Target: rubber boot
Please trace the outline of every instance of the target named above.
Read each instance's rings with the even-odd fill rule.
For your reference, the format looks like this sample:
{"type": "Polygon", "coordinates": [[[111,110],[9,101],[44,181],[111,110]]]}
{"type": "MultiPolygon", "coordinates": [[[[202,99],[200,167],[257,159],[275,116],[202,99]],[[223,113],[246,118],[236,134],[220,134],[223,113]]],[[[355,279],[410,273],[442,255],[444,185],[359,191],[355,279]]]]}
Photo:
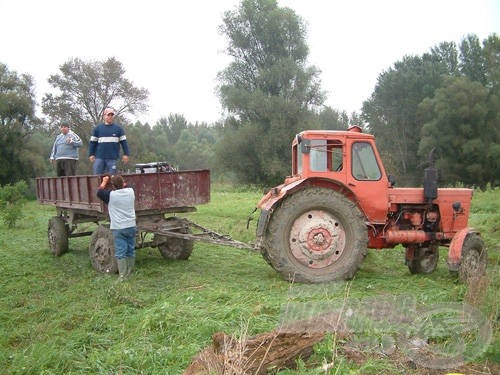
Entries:
{"type": "Polygon", "coordinates": [[[135,257],[128,257],[126,258],[127,262],[127,272],[126,277],[129,277],[132,273],[134,271],[135,263],[135,257]]]}
{"type": "Polygon", "coordinates": [[[122,281],[127,277],[128,267],[128,265],[127,258],[123,258],[121,259],[117,259],[118,268],[119,274],[119,280],[122,281]]]}

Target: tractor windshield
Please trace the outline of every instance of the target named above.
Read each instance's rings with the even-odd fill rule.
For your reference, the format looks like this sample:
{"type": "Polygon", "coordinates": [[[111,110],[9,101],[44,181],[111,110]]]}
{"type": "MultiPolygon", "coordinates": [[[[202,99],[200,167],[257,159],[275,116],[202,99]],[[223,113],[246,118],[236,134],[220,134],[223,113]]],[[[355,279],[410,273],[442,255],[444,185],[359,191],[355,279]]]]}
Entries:
{"type": "Polygon", "coordinates": [[[376,159],[375,154],[372,147],[370,143],[364,142],[357,142],[352,144],[352,174],[355,179],[360,180],[379,180],[381,177],[381,172],[376,159]]]}

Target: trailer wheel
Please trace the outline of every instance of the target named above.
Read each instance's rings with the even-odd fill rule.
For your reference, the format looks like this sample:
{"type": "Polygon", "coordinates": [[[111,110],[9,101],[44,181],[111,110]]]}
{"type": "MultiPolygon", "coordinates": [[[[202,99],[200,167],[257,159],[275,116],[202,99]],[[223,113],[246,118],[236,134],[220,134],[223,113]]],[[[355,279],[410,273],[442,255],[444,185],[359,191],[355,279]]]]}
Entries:
{"type": "Polygon", "coordinates": [[[361,264],[366,254],[367,242],[367,228],[364,222],[364,216],[354,203],[340,193],[332,190],[321,188],[310,188],[298,192],[283,201],[281,205],[274,210],[264,236],[263,246],[264,258],[269,261],[274,269],[279,272],[284,279],[294,282],[320,283],[352,278],[361,264]]]}
{"type": "Polygon", "coordinates": [[[459,269],[459,277],[464,283],[484,276],[486,272],[487,262],[487,252],[482,238],[476,233],[467,234],[462,247],[461,256],[461,263],[459,269]]]}
{"type": "Polygon", "coordinates": [[[60,256],[68,251],[68,227],[63,219],[59,216],[55,216],[50,219],[48,225],[48,239],[49,247],[52,253],[56,256],[60,256]]]}
{"type": "MultiPolygon", "coordinates": [[[[163,243],[158,246],[158,248],[161,254],[165,259],[182,260],[187,260],[192,253],[194,246],[194,241],[185,239],[168,236],[163,235],[155,234],[155,241],[163,243]]],[[[179,222],[179,226],[183,228],[178,230],[179,233],[192,233],[188,227],[182,227],[181,220],[175,217],[171,217],[167,219],[168,225],[172,225],[172,223],[179,222]]]]}
{"type": "Polygon", "coordinates": [[[433,244],[428,247],[415,247],[414,250],[413,258],[407,260],[407,264],[411,274],[429,274],[435,271],[438,263],[439,255],[439,247],[437,244],[433,244]]]}
{"type": "Polygon", "coordinates": [[[97,272],[104,273],[114,274],[118,272],[118,268],[116,259],[114,255],[114,245],[112,233],[110,229],[100,224],[95,232],[92,234],[89,249],[89,253],[92,265],[97,272]]]}

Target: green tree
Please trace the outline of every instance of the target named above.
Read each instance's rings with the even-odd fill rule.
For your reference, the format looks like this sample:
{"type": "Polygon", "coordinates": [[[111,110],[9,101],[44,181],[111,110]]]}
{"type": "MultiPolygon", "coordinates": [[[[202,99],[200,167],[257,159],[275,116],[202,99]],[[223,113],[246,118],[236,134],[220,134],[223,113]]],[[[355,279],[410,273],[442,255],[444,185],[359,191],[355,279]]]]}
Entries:
{"type": "Polygon", "coordinates": [[[402,61],[396,62],[393,67],[381,74],[371,98],[363,103],[363,110],[362,117],[366,122],[370,131],[376,136],[378,147],[389,170],[398,176],[399,185],[412,185],[422,180],[419,171],[421,162],[416,158],[422,122],[418,115],[418,106],[424,98],[432,97],[435,91],[441,84],[444,77],[451,74],[450,69],[456,70],[457,63],[452,44],[443,44],[421,57],[417,56],[405,56],[402,61]]]}
{"type": "Polygon", "coordinates": [[[292,9],[277,7],[277,0],[243,0],[237,9],[225,12],[220,30],[227,36],[229,43],[226,53],[234,60],[218,76],[219,83],[218,94],[222,104],[230,116],[225,123],[228,132],[216,148],[217,158],[222,165],[239,177],[240,181],[254,183],[277,183],[289,172],[289,144],[295,133],[306,124],[310,111],[320,106],[324,100],[324,93],[320,90],[319,71],[315,66],[306,66],[308,47],[306,43],[306,29],[303,21],[292,9]]]}
{"type": "Polygon", "coordinates": [[[90,136],[93,126],[102,120],[103,110],[108,106],[114,107],[118,116],[126,122],[126,116],[141,113],[147,110],[146,100],[149,94],[146,89],[135,87],[125,76],[125,70],[120,62],[114,58],[110,58],[105,61],[92,61],[86,62],[78,58],[74,58],[60,66],[60,74],[50,75],[49,82],[60,94],[47,93],[42,100],[42,109],[44,114],[48,116],[50,124],[55,127],[63,120],[70,122],[77,133],[82,137],[90,136]]]}
{"type": "Polygon", "coordinates": [[[500,170],[500,130],[498,126],[500,119],[500,101],[497,96],[489,94],[488,90],[477,81],[473,82],[466,77],[455,77],[447,79],[442,87],[436,91],[435,97],[425,99],[421,105],[420,110],[424,117],[425,121],[422,131],[422,138],[419,145],[419,155],[427,155],[432,148],[436,150],[436,165],[440,171],[441,181],[447,185],[459,181],[469,185],[485,186],[489,182],[499,182],[500,170]]]}
{"type": "Polygon", "coordinates": [[[471,34],[462,40],[460,47],[460,67],[462,74],[469,78],[470,80],[479,82],[484,86],[486,86],[488,82],[487,66],[486,57],[478,37],[475,35],[471,34]]]}
{"type": "Polygon", "coordinates": [[[156,125],[156,129],[161,132],[164,133],[168,140],[168,144],[173,145],[178,141],[183,131],[188,128],[188,123],[184,116],[180,114],[171,114],[166,118],[160,118],[156,125]]]}
{"type": "Polygon", "coordinates": [[[456,44],[453,42],[443,42],[438,45],[431,48],[431,56],[434,61],[440,66],[444,66],[444,74],[449,75],[456,76],[460,75],[458,53],[456,44]]]}
{"type": "Polygon", "coordinates": [[[174,148],[175,159],[173,163],[178,169],[209,169],[214,166],[212,162],[214,152],[213,147],[215,140],[211,131],[207,126],[190,126],[184,130],[182,132],[174,148]]]}
{"type": "Polygon", "coordinates": [[[346,130],[348,127],[351,120],[353,124],[360,125],[361,119],[360,120],[354,112],[350,120],[345,112],[339,112],[335,110],[330,107],[326,106],[318,114],[318,119],[319,125],[315,128],[319,129],[330,130],[346,130]]]}
{"type": "Polygon", "coordinates": [[[35,96],[33,90],[33,81],[31,76],[24,74],[19,76],[16,72],[11,72],[5,64],[0,63],[0,185],[9,184],[32,177],[36,174],[35,166],[32,162],[35,158],[38,162],[41,157],[34,154],[29,140],[33,130],[40,122],[35,115],[35,96]]]}

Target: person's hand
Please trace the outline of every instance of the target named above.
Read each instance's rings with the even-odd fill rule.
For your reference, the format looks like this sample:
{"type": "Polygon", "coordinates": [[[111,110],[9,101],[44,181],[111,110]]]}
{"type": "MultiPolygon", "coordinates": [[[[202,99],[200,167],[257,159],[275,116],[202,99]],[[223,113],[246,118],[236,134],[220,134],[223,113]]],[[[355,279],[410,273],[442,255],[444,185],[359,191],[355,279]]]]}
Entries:
{"type": "Polygon", "coordinates": [[[92,162],[96,161],[95,160],[95,156],[94,155],[90,155],[92,156],[89,156],[89,160],[92,162]]]}
{"type": "Polygon", "coordinates": [[[129,159],[128,155],[123,155],[122,158],[122,162],[125,164],[127,164],[129,160],[129,159]]]}
{"type": "Polygon", "coordinates": [[[106,189],[106,188],[108,185],[110,179],[111,178],[107,175],[103,177],[101,183],[99,187],[99,189],[106,189]]]}

